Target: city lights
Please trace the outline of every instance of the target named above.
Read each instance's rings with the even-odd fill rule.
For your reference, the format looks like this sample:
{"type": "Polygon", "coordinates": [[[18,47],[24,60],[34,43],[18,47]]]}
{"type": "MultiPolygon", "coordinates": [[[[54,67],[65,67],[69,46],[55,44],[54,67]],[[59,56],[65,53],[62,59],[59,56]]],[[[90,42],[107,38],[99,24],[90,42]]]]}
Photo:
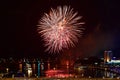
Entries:
{"type": "Polygon", "coordinates": [[[120,4],[120,0],[28,0],[30,1],[24,0],[1,0],[1,19],[2,23],[0,27],[1,33],[0,40],[0,80],[120,80],[120,4]]]}

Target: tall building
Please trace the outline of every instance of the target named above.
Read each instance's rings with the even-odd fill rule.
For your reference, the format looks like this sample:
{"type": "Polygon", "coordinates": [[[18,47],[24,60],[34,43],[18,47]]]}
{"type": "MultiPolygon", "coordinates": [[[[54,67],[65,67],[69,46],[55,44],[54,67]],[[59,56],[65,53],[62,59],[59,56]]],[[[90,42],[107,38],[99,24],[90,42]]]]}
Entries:
{"type": "Polygon", "coordinates": [[[111,61],[112,59],[112,51],[104,51],[104,63],[107,63],[111,61]]]}

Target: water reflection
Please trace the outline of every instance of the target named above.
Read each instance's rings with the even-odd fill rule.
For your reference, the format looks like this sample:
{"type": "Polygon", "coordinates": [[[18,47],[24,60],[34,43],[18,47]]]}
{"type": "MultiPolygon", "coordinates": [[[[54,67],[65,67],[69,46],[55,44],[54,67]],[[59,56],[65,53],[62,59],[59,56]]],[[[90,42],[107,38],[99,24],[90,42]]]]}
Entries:
{"type": "Polygon", "coordinates": [[[73,77],[73,75],[71,74],[66,73],[64,70],[56,70],[52,69],[54,70],[48,70],[44,73],[46,73],[46,77],[50,77],[48,78],[52,77],[61,78],[73,77]]]}
{"type": "Polygon", "coordinates": [[[38,63],[35,63],[29,64],[29,66],[23,64],[23,66],[20,62],[19,65],[19,71],[22,72],[23,72],[27,77],[29,72],[27,71],[25,71],[31,69],[30,72],[31,70],[30,76],[38,77],[36,76],[40,77],[38,76],[49,76],[49,73],[51,74],[55,74],[55,76],[68,76],[68,74],[74,74],[78,77],[85,77],[89,78],[87,77],[96,78],[112,78],[120,76],[120,75],[117,74],[112,72],[113,71],[109,71],[105,68],[106,69],[93,68],[95,67],[91,68],[93,67],[82,66],[78,66],[74,68],[74,72],[72,73],[70,73],[70,69],[71,70],[67,64],[66,69],[64,72],[64,75],[63,72],[55,70],[55,69],[51,71],[50,65],[49,61],[46,65],[47,65],[46,69],[44,69],[44,63],[40,63],[38,67],[38,63]],[[47,71],[48,71],[48,72],[44,72],[47,71]]]}
{"type": "Polygon", "coordinates": [[[76,71],[75,72],[78,77],[86,77],[99,78],[112,78],[120,76],[119,74],[111,72],[111,71],[99,69],[95,68],[97,69],[93,68],[78,68],[74,70],[76,71]]]}

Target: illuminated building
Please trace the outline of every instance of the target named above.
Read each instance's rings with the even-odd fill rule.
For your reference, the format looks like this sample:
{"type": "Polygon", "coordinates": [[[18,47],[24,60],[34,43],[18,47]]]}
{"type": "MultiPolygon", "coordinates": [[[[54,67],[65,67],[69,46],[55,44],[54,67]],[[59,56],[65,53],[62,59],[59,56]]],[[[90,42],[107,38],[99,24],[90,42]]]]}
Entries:
{"type": "Polygon", "coordinates": [[[32,69],[34,75],[36,72],[36,64],[34,63],[32,65],[32,69]]]}
{"type": "Polygon", "coordinates": [[[19,63],[19,71],[22,72],[22,63],[19,63]]]}
{"type": "Polygon", "coordinates": [[[32,76],[32,70],[31,65],[32,64],[26,63],[26,70],[28,77],[32,76]]]}
{"type": "Polygon", "coordinates": [[[112,59],[112,51],[104,51],[104,63],[107,64],[116,65],[120,65],[120,60],[119,60],[114,59],[116,60],[112,59]]]}
{"type": "Polygon", "coordinates": [[[108,63],[120,64],[120,60],[112,60],[108,63]]]}
{"type": "Polygon", "coordinates": [[[104,51],[104,63],[107,63],[111,61],[112,59],[112,51],[104,51]]]}
{"type": "Polygon", "coordinates": [[[28,77],[31,77],[32,75],[32,68],[28,68],[27,73],[28,73],[28,77]]]}
{"type": "Polygon", "coordinates": [[[39,60],[38,62],[38,76],[39,78],[41,74],[40,73],[40,69],[41,67],[40,66],[41,64],[39,60]]]}

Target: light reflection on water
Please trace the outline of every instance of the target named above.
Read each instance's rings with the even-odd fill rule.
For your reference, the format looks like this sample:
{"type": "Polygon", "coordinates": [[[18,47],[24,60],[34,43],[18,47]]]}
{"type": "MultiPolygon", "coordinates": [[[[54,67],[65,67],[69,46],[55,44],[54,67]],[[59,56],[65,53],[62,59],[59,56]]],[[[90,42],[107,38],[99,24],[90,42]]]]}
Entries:
{"type": "MultiPolygon", "coordinates": [[[[107,78],[111,78],[118,77],[119,76],[120,78],[120,75],[117,75],[108,71],[101,70],[97,69],[90,69],[87,68],[83,69],[79,69],[73,73],[71,73],[77,75],[77,77],[84,78],[105,78],[103,77],[107,78]]],[[[33,74],[35,78],[36,77],[38,73],[36,72],[38,72],[37,68],[38,70],[37,65],[38,64],[33,64],[31,65],[32,69],[32,76],[33,74]]],[[[45,70],[43,73],[41,70],[41,75],[43,75],[49,77],[47,75],[49,73],[45,73],[45,70]],[[44,74],[45,74],[45,75],[44,75],[44,74]]],[[[65,75],[62,73],[60,73],[60,76],[68,76],[68,74],[65,74],[65,75]]],[[[23,66],[19,65],[20,70],[22,70],[23,66]]],[[[64,73],[68,73],[68,69],[67,71],[64,73]]],[[[56,74],[58,74],[57,72],[56,74]]],[[[75,77],[75,76],[74,75],[74,77],[75,77]]]]}
{"type": "Polygon", "coordinates": [[[47,78],[48,76],[50,79],[50,77],[63,78],[73,77],[73,75],[71,74],[69,74],[63,70],[47,70],[45,73],[47,78]]]}
{"type": "Polygon", "coordinates": [[[84,77],[97,78],[109,78],[120,77],[120,75],[117,74],[112,72],[98,69],[86,69],[88,68],[84,69],[78,70],[74,73],[77,73],[75,74],[79,76],[77,77],[84,77]]]}

